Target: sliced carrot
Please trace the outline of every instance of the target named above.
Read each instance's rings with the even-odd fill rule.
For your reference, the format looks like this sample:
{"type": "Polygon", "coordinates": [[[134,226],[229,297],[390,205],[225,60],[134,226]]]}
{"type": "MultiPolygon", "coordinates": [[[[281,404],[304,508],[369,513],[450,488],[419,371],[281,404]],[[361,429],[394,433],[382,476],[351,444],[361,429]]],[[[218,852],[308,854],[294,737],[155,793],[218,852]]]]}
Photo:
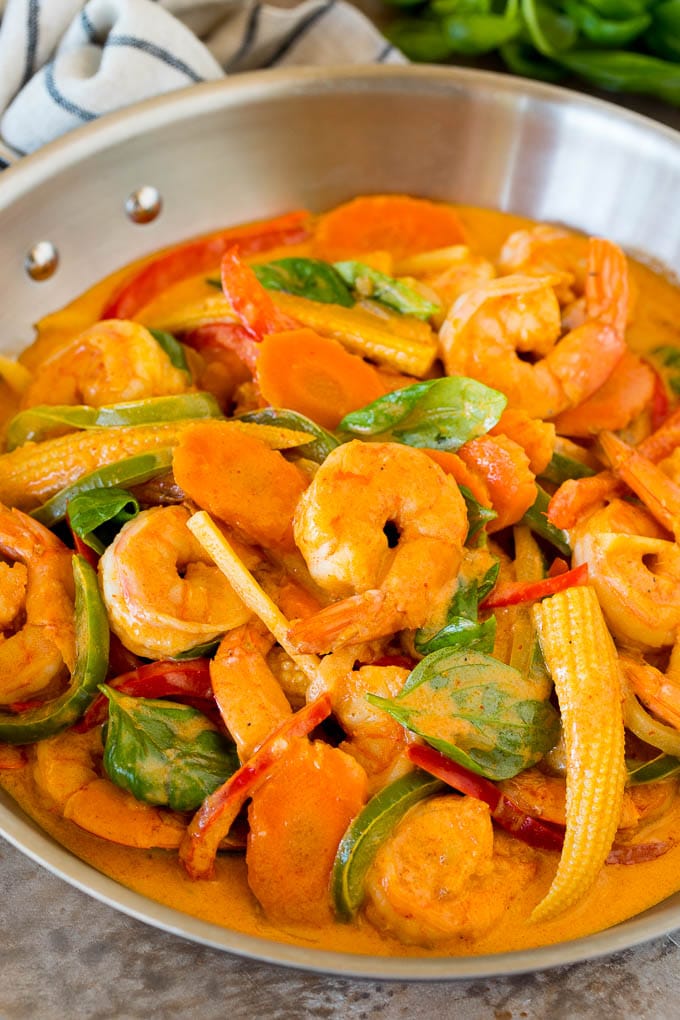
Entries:
{"type": "Polygon", "coordinates": [[[644,409],[651,404],[655,389],[655,375],[649,365],[630,350],[626,350],[605,382],[586,400],[558,415],[555,423],[558,433],[570,436],[589,437],[604,429],[617,430],[624,428],[644,409]]]}
{"type": "Polygon", "coordinates": [[[334,429],[345,415],[373,401],[385,393],[385,388],[377,371],[360,357],[347,352],[337,341],[322,337],[309,328],[269,334],[259,346],[256,376],[262,396],[271,405],[296,411],[307,416],[325,428],[334,429]]]}
{"type": "Polygon", "coordinates": [[[525,411],[515,408],[506,408],[497,424],[488,433],[493,436],[503,435],[512,440],[524,449],[529,459],[531,471],[538,476],[547,466],[552,458],[555,442],[555,428],[552,423],[530,417],[525,411]]]}
{"type": "Polygon", "coordinates": [[[464,241],[464,232],[455,209],[447,205],[400,195],[376,195],[357,198],[336,208],[319,219],[312,243],[315,255],[323,259],[336,260],[378,250],[388,251],[397,258],[424,251],[458,244],[464,241]]]}
{"type": "Polygon", "coordinates": [[[547,515],[549,522],[558,528],[570,529],[584,516],[590,513],[603,503],[621,494],[623,487],[611,471],[604,471],[592,476],[578,479],[569,479],[560,486],[550,500],[547,515]]]}
{"type": "Polygon", "coordinates": [[[427,449],[423,451],[441,467],[447,474],[451,475],[459,486],[465,486],[472,494],[475,499],[483,506],[490,509],[491,503],[487,486],[483,478],[477,474],[456,454],[451,452],[427,449]]]}
{"type": "Polygon", "coordinates": [[[268,548],[293,550],[292,518],[297,503],[307,484],[301,472],[258,438],[233,430],[228,422],[206,421],[187,427],[182,434],[182,441],[174,451],[173,472],[178,484],[194,502],[254,541],[268,548]]]}
{"type": "Polygon", "coordinates": [[[249,810],[250,829],[246,858],[249,885],[268,916],[279,921],[322,923],[331,921],[330,876],[338,846],[348,826],[364,805],[367,794],[366,774],[361,766],[345,752],[321,742],[311,743],[301,740],[282,761],[271,777],[254,793],[249,810]]]}
{"type": "Polygon", "coordinates": [[[487,532],[494,532],[519,521],[535,500],[537,491],[535,477],[529,466],[529,459],[523,448],[517,443],[503,435],[497,436],[485,435],[468,441],[458,450],[458,455],[471,471],[483,479],[497,517],[487,525],[487,532]]]}
{"type": "Polygon", "coordinates": [[[137,312],[170,286],[189,276],[217,269],[224,252],[236,245],[243,256],[303,240],[307,236],[308,212],[295,211],[275,218],[234,227],[218,233],[176,246],[153,258],[130,278],[126,279],[102,310],[101,318],[132,318],[137,312]]]}

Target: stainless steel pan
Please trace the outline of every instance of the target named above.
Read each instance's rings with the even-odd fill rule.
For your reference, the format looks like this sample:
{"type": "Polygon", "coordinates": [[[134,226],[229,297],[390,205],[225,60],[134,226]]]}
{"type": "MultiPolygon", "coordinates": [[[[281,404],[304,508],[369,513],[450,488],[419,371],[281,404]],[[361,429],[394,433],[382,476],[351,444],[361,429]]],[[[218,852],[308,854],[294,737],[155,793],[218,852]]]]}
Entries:
{"type": "MultiPolygon", "coordinates": [[[[357,193],[394,191],[496,207],[564,223],[610,237],[680,273],[680,146],[675,132],[638,116],[577,94],[504,76],[452,69],[374,67],[263,72],[172,94],[101,120],[55,143],[0,176],[0,332],[2,351],[16,351],[31,339],[33,322],[113,269],[150,250],[221,225],[267,216],[301,206],[319,211],[357,193]],[[143,226],[129,216],[141,188],[156,188],[162,201],[162,212],[143,226]],[[30,258],[46,278],[37,283],[26,271],[30,258]]],[[[31,824],[8,798],[0,796],[0,831],[21,850],[81,889],[145,921],[202,942],[254,958],[321,971],[380,978],[436,979],[515,973],[589,958],[627,947],[680,926],[680,895],[605,933],[554,947],[484,958],[376,959],[279,945],[207,924],[153,903],[110,880],[74,858],[31,824]]]]}

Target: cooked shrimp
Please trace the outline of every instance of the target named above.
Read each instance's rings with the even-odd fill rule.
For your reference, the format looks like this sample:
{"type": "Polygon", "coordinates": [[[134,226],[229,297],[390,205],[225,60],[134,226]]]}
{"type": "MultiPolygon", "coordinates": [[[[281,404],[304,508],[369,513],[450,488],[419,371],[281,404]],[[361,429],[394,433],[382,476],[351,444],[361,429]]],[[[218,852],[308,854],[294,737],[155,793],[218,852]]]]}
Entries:
{"type": "Polygon", "coordinates": [[[124,526],[102,556],[99,565],[100,583],[112,630],[125,646],[136,654],[151,658],[174,656],[195,646],[214,639],[249,620],[250,614],[225,578],[186,526],[191,513],[182,505],[146,509],[124,526]]]}
{"type": "Polygon", "coordinates": [[[673,643],[680,623],[680,546],[666,537],[666,533],[643,508],[636,507],[618,498],[579,523],[571,532],[574,567],[587,562],[590,582],[595,589],[609,627],[618,641],[643,648],[659,648],[673,643]]]}
{"type": "Polygon", "coordinates": [[[0,624],[3,634],[0,643],[0,704],[7,704],[29,698],[73,668],[75,658],[74,589],[71,552],[47,529],[20,511],[0,506],[0,552],[11,562],[0,562],[0,624]]]}
{"type": "MultiPolygon", "coordinates": [[[[529,815],[560,825],[566,825],[566,781],[562,778],[545,775],[537,768],[529,768],[519,773],[511,779],[502,781],[498,786],[520,809],[529,815]]],[[[636,826],[640,816],[632,797],[628,791],[624,791],[623,805],[619,828],[628,829],[636,826]]]]}
{"type": "Polygon", "coordinates": [[[299,651],[322,651],[422,626],[439,609],[454,587],[467,529],[466,505],[454,480],[421,451],[400,444],[353,441],[336,448],[323,463],[299,502],[294,517],[295,540],[315,581],[330,594],[343,599],[294,625],[289,636],[299,651]]]}
{"type": "Polygon", "coordinates": [[[121,320],[105,320],[94,325],[65,345],[60,346],[39,365],[23,397],[23,407],[41,404],[86,404],[94,406],[185,392],[191,385],[186,373],[174,367],[169,357],[147,329],[138,323],[121,320]]]}
{"type": "Polygon", "coordinates": [[[138,848],[178,848],[186,828],[186,822],[181,814],[142,802],[103,776],[101,769],[102,749],[101,726],[83,733],[70,730],[38,743],[35,748],[34,780],[51,807],[56,807],[64,817],[92,834],[115,843],[138,848]]]}
{"type": "Polygon", "coordinates": [[[680,485],[674,479],[674,475],[680,465],[680,460],[673,455],[661,461],[658,465],[613,434],[605,431],[599,436],[600,444],[615,475],[623,481],[638,495],[650,512],[660,524],[674,534],[676,541],[680,540],[680,485]]]}
{"type": "Polygon", "coordinates": [[[229,631],[223,638],[217,653],[210,665],[211,683],[222,718],[236,744],[240,760],[245,761],[256,749],[293,711],[282,689],[264,658],[275,640],[262,625],[252,622],[229,631]]]}
{"type": "Polygon", "coordinates": [[[657,718],[675,729],[680,730],[680,664],[677,650],[680,646],[676,644],[665,673],[638,657],[628,654],[621,654],[620,659],[626,678],[634,693],[640,700],[657,718]]]}
{"type": "Polygon", "coordinates": [[[530,850],[502,834],[494,834],[487,804],[474,798],[450,795],[431,799],[417,805],[408,812],[389,839],[380,848],[366,879],[367,914],[371,922],[395,935],[404,943],[430,946],[459,937],[474,938],[486,933],[507,909],[512,899],[533,876],[536,867],[530,850]]]}
{"type": "Polygon", "coordinates": [[[585,291],[588,268],[588,239],[563,228],[544,224],[534,226],[514,232],[506,240],[499,255],[498,264],[502,274],[546,275],[556,273],[566,274],[561,295],[564,304],[585,291]]]}
{"type": "Polygon", "coordinates": [[[453,304],[440,331],[440,346],[447,373],[471,376],[506,394],[512,407],[523,409],[533,416],[550,418],[585,399],[604,383],[625,351],[624,335],[628,312],[628,279],[626,257],[616,245],[600,239],[591,239],[589,246],[589,274],[586,286],[587,320],[560,339],[561,315],[555,288],[560,279],[557,274],[539,277],[516,275],[499,278],[464,294],[453,304]],[[538,359],[530,363],[521,357],[527,353],[538,359]]]}

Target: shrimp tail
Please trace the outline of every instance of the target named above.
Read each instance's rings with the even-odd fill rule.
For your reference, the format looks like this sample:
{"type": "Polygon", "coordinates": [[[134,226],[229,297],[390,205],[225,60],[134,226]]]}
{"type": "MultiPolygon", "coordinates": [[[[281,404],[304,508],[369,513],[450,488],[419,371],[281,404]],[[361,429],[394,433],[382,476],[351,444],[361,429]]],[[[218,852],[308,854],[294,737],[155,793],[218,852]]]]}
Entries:
{"type": "Polygon", "coordinates": [[[376,588],[348,597],[332,604],[304,619],[297,621],[291,628],[288,634],[289,640],[298,652],[322,654],[352,644],[374,639],[393,633],[395,629],[395,611],[386,593],[376,588]]]}

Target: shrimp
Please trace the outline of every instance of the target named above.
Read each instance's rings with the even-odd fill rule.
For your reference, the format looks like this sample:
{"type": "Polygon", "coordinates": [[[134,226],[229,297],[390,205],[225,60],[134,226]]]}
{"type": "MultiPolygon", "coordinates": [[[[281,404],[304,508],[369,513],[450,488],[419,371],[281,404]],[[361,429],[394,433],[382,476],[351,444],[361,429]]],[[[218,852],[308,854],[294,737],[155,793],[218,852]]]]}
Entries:
{"type": "MultiPolygon", "coordinates": [[[[545,775],[536,767],[524,770],[511,779],[500,782],[499,787],[519,808],[527,814],[562,826],[566,825],[566,781],[562,778],[545,775]]],[[[640,814],[629,791],[624,791],[624,796],[619,828],[626,829],[634,828],[638,822],[640,814]]]]}
{"type": "Polygon", "coordinates": [[[589,241],[589,274],[586,286],[587,320],[560,339],[561,315],[555,287],[560,281],[559,275],[535,276],[512,275],[500,278],[465,293],[453,304],[439,333],[441,354],[448,374],[471,376],[506,394],[512,407],[521,409],[536,417],[551,418],[584,400],[603,384],[625,351],[625,329],[628,313],[628,278],[626,257],[616,245],[599,239],[589,241]],[[525,354],[538,359],[531,363],[522,359],[525,354]]]}
{"type": "Polygon", "coordinates": [[[635,694],[650,711],[663,722],[677,730],[680,730],[680,669],[672,660],[666,673],[642,660],[631,655],[620,655],[621,663],[627,680],[635,694]]]}
{"type": "Polygon", "coordinates": [[[431,946],[457,938],[476,938],[487,932],[508,908],[512,898],[533,878],[537,866],[531,850],[501,833],[494,834],[488,806],[477,798],[448,795],[433,798],[416,805],[403,818],[392,835],[380,848],[366,879],[367,915],[372,923],[408,944],[431,946]]]}
{"type": "Polygon", "coordinates": [[[223,575],[187,528],[190,511],[181,505],[146,509],[124,526],[102,556],[99,565],[100,586],[113,631],[130,652],[153,659],[177,655],[195,646],[219,637],[229,630],[246,622],[251,615],[223,575]]]}
{"type": "Polygon", "coordinates": [[[65,345],[60,346],[37,367],[34,377],[23,396],[22,407],[28,407],[40,404],[86,404],[94,406],[186,392],[191,384],[187,374],[173,365],[169,357],[147,329],[138,323],[112,319],[97,323],[65,345]]]}
{"type": "Polygon", "coordinates": [[[455,481],[421,451],[400,444],[353,441],[336,448],[325,460],[297,505],[294,517],[294,537],[314,580],[331,595],[342,599],[292,626],[289,639],[298,650],[321,652],[424,625],[443,605],[454,587],[468,525],[465,504],[455,481]]]}
{"type": "Polygon", "coordinates": [[[573,550],[573,566],[588,562],[589,580],[595,589],[610,630],[620,642],[640,648],[660,648],[673,643],[680,623],[680,548],[676,542],[668,540],[667,534],[646,510],[619,499],[615,499],[579,523],[570,533],[573,550]]]}
{"type": "Polygon", "coordinates": [[[292,713],[291,707],[282,689],[268,665],[265,657],[274,642],[273,636],[259,623],[251,622],[230,631],[223,638],[217,653],[210,665],[211,684],[222,718],[236,745],[239,757],[242,762],[249,758],[260,744],[292,713]]]}
{"type": "Polygon", "coordinates": [[[0,505],[0,552],[13,563],[0,562],[0,625],[2,632],[0,643],[0,704],[6,704],[26,700],[52,683],[61,680],[65,672],[73,669],[75,657],[74,588],[71,552],[49,530],[20,511],[0,505]]]}
{"type": "Polygon", "coordinates": [[[585,291],[588,268],[588,238],[556,226],[541,224],[516,231],[509,236],[502,247],[498,260],[499,269],[505,274],[546,275],[556,273],[566,274],[561,295],[565,304],[585,291]]]}
{"type": "Polygon", "coordinates": [[[140,848],[156,847],[169,849],[178,847],[186,830],[186,822],[181,814],[139,801],[130,794],[101,775],[101,761],[103,754],[101,727],[80,733],[69,730],[40,742],[35,747],[33,774],[36,784],[51,808],[58,810],[62,816],[87,831],[106,840],[126,846],[140,848]]]}

